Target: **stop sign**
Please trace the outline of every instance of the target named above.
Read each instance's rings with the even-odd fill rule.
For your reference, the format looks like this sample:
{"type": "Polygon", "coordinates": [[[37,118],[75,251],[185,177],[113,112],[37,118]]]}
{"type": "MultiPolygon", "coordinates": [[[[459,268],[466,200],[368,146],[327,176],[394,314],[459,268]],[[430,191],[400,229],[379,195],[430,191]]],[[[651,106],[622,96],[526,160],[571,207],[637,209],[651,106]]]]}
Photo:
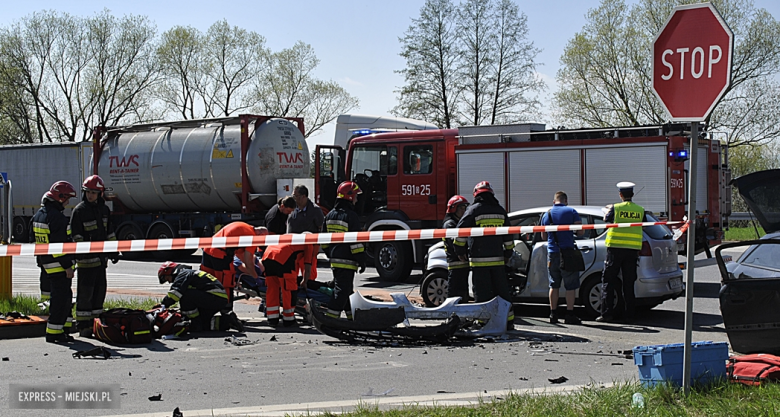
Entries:
{"type": "Polygon", "coordinates": [[[684,121],[697,122],[704,121],[730,85],[733,45],[733,33],[711,3],[677,6],[656,37],[653,46],[653,89],[673,121],[684,121]]]}

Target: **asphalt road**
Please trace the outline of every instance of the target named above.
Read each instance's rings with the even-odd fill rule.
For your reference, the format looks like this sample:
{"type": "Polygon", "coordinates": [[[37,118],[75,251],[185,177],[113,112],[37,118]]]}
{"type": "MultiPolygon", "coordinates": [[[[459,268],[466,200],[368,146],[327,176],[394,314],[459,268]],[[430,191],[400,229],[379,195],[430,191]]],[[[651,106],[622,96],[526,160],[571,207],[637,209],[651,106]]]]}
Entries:
{"type": "MultiPolygon", "coordinates": [[[[293,330],[268,328],[254,300],[237,302],[236,313],[248,322],[247,331],[234,340],[229,333],[186,340],[162,340],[146,346],[107,347],[116,355],[109,360],[72,358],[72,353],[104,344],[90,339],[77,338],[77,343],[67,347],[44,343],[43,338],[0,341],[0,369],[4,381],[34,385],[49,384],[120,384],[120,409],[92,410],[60,410],[63,415],[124,415],[139,414],[169,415],[176,406],[186,415],[280,415],[325,410],[337,411],[351,409],[360,402],[386,407],[412,403],[452,404],[499,397],[509,390],[539,389],[548,391],[637,379],[637,366],[617,353],[638,346],[684,342],[684,298],[679,298],[642,314],[634,325],[604,324],[586,320],[579,326],[548,324],[546,306],[516,305],[516,330],[499,340],[456,343],[448,346],[390,347],[353,346],[342,344],[306,326],[293,330]],[[549,379],[567,377],[564,384],[550,384],[549,379]],[[162,393],[162,401],[151,401],[147,398],[162,393]]],[[[693,341],[727,341],[718,305],[719,276],[715,265],[696,269],[693,341]]],[[[156,273],[160,261],[123,261],[109,267],[110,296],[143,295],[163,296],[168,287],[157,284],[156,273]]],[[[356,286],[363,292],[391,291],[417,295],[418,272],[403,283],[382,283],[371,268],[357,278],[356,286]]],[[[15,258],[13,266],[14,293],[37,293],[38,270],[32,258],[15,258]]],[[[1,415],[8,416],[41,414],[36,410],[9,409],[9,391],[2,387],[0,393],[1,415]]],[[[319,268],[319,281],[331,279],[329,269],[319,268]]],[[[198,257],[184,260],[196,265],[198,257]]]]}

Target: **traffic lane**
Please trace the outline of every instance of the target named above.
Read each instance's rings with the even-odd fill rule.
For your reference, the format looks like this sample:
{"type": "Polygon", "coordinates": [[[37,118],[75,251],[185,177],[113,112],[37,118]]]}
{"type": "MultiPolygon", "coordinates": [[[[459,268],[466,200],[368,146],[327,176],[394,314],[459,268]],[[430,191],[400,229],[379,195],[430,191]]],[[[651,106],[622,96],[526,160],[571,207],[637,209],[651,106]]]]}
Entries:
{"type": "MultiPolygon", "coordinates": [[[[529,332],[514,332],[504,340],[493,343],[485,341],[456,343],[446,346],[381,347],[346,345],[328,338],[309,328],[292,330],[267,328],[262,320],[250,319],[245,339],[253,344],[238,347],[224,340],[228,334],[184,340],[157,341],[147,346],[107,346],[116,356],[109,360],[73,359],[72,352],[103,345],[100,341],[79,339],[71,348],[46,343],[41,339],[2,341],[4,356],[10,359],[4,363],[4,375],[11,380],[22,380],[31,385],[40,386],[54,381],[58,384],[120,384],[122,405],[120,410],[101,410],[100,414],[120,414],[169,411],[179,406],[186,416],[188,410],[331,401],[370,401],[369,391],[377,394],[389,391],[392,396],[431,395],[446,393],[469,393],[553,386],[548,380],[565,376],[568,380],[564,385],[584,385],[593,381],[606,383],[630,379],[637,373],[630,359],[608,354],[616,348],[607,344],[597,344],[575,336],[529,332]],[[587,357],[560,353],[580,351],[595,354],[587,357]],[[151,402],[148,397],[162,394],[162,402],[151,402]]],[[[64,410],[62,415],[84,415],[83,411],[64,410]]],[[[26,415],[22,410],[7,410],[7,415],[26,415]]],[[[0,390],[0,401],[7,401],[7,391],[0,390]]]]}

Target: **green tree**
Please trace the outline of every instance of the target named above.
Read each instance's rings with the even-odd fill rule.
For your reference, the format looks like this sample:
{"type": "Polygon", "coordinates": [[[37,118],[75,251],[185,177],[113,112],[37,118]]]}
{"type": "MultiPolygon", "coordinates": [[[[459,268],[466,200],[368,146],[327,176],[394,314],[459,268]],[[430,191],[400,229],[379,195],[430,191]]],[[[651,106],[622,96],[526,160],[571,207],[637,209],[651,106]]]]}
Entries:
{"type": "Polygon", "coordinates": [[[320,62],[311,46],[299,41],[292,47],[267,56],[265,70],[256,79],[251,96],[254,103],[253,112],[281,117],[304,117],[307,138],[340,115],[357,107],[359,103],[358,99],[352,96],[334,81],[326,81],[315,78],[313,72],[320,62]]]}
{"type": "MultiPolygon", "coordinates": [[[[629,8],[623,0],[602,0],[600,6],[588,12],[588,23],[568,44],[561,59],[562,66],[557,75],[560,88],[554,95],[555,117],[561,123],[577,126],[597,127],[664,123],[668,120],[651,88],[652,42],[676,5],[699,2],[695,0],[643,0],[629,8]]],[[[756,8],[751,0],[712,0],[714,4],[734,33],[735,37],[733,60],[732,83],[724,97],[704,123],[705,130],[726,132],[726,142],[732,146],[765,141],[778,136],[777,127],[780,117],[774,106],[779,90],[774,77],[780,70],[780,24],[766,10],[756,8]]]]}
{"type": "Polygon", "coordinates": [[[204,36],[197,29],[190,27],[176,26],[162,34],[156,54],[164,76],[157,88],[156,95],[163,102],[166,109],[184,119],[192,119],[203,116],[198,104],[205,108],[200,92],[204,90],[205,80],[204,67],[202,55],[204,36]]]}

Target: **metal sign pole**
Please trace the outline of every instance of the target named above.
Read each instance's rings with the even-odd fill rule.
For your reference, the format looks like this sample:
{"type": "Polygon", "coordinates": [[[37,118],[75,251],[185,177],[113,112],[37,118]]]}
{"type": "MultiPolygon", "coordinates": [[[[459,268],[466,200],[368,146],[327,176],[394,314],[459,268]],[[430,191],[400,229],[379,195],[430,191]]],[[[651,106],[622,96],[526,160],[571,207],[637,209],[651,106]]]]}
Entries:
{"type": "Polygon", "coordinates": [[[690,391],[692,347],[693,310],[694,276],[695,239],[696,225],[696,191],[697,169],[698,127],[698,122],[691,122],[691,129],[690,147],[689,156],[688,215],[689,227],[687,231],[686,250],[686,286],[685,291],[686,295],[685,318],[684,354],[683,371],[683,390],[686,397],[690,391]]]}

